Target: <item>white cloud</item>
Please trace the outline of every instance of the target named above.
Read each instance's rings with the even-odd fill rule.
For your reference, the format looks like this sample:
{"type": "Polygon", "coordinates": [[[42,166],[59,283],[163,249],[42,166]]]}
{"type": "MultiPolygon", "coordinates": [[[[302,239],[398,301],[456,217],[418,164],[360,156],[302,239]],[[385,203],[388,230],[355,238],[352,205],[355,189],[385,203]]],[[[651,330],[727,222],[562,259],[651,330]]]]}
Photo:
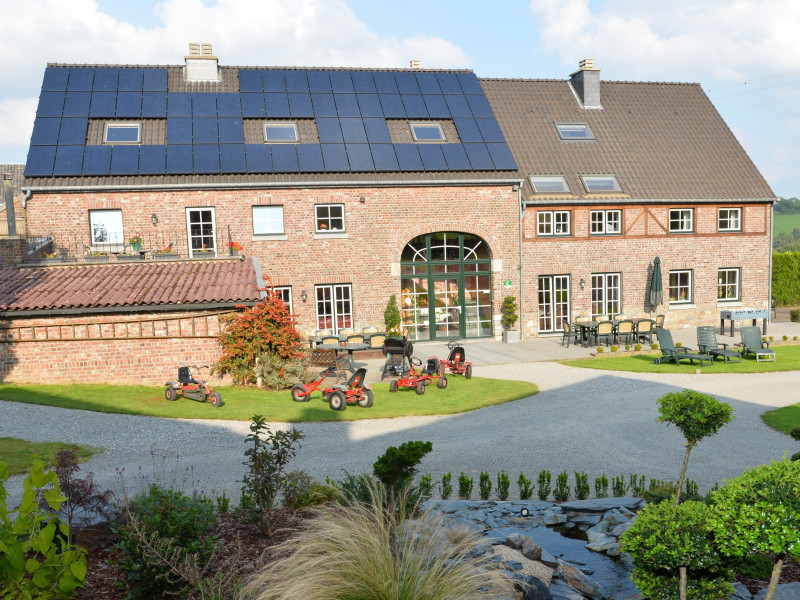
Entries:
{"type": "Polygon", "coordinates": [[[24,163],[26,157],[32,131],[37,102],[37,98],[27,98],[19,99],[13,98],[0,101],[0,144],[9,146],[6,152],[0,154],[0,163],[24,163]]]}

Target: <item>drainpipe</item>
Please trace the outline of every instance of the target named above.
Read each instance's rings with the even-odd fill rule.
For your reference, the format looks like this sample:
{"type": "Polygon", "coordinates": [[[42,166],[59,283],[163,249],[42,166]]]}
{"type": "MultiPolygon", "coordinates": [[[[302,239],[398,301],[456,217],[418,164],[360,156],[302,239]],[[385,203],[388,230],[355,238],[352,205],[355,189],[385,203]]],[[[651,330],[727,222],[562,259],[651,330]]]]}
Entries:
{"type": "Polygon", "coordinates": [[[7,221],[8,232],[8,236],[13,238],[17,237],[15,213],[14,208],[13,191],[11,183],[11,175],[8,173],[2,173],[2,189],[7,221]]]}
{"type": "Polygon", "coordinates": [[[524,253],[523,244],[523,224],[524,208],[522,202],[522,183],[518,183],[515,187],[518,194],[519,222],[519,294],[520,300],[519,304],[520,320],[520,340],[525,339],[524,326],[524,291],[523,276],[524,272],[523,265],[523,257],[524,253]]]}
{"type": "Polygon", "coordinates": [[[33,191],[29,189],[24,189],[25,194],[24,195],[22,199],[22,208],[25,209],[27,208],[27,201],[32,197],[33,191]]]}
{"type": "Polygon", "coordinates": [[[775,201],[773,200],[770,205],[770,228],[769,251],[769,275],[768,304],[768,309],[767,307],[770,323],[772,320],[772,314],[771,310],[772,302],[773,268],[773,253],[774,251],[773,246],[774,224],[774,209],[775,201]]]}

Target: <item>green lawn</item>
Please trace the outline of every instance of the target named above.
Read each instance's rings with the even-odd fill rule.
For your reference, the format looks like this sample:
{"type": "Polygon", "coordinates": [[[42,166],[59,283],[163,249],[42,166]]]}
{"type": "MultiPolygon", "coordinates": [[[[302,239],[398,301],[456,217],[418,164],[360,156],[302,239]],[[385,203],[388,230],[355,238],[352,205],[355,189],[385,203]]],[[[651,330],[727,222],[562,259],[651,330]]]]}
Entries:
{"type": "Polygon", "coordinates": [[[774,236],[783,233],[791,234],[794,229],[796,228],[800,229],[800,214],[777,214],[776,212],[774,219],[773,230],[774,236]]]}
{"type": "Polygon", "coordinates": [[[78,446],[61,442],[49,442],[37,443],[14,438],[0,437],[0,460],[8,464],[8,471],[10,475],[26,473],[30,468],[34,456],[38,456],[50,467],[53,463],[56,455],[61,449],[76,448],[76,455],[79,463],[87,462],[94,454],[101,453],[103,449],[90,446],[78,446]]]}
{"type": "Polygon", "coordinates": [[[172,418],[237,420],[248,421],[255,414],[262,414],[270,421],[279,422],[343,421],[406,416],[456,414],[527,397],[538,393],[538,387],[528,382],[499,380],[474,377],[468,380],[458,376],[449,376],[447,389],[442,390],[431,384],[424,395],[417,395],[413,389],[401,389],[392,395],[388,382],[373,385],[374,406],[366,409],[351,404],[343,411],[332,411],[319,392],[314,393],[308,402],[293,402],[289,391],[273,392],[250,388],[224,387],[218,388],[225,404],[218,408],[181,397],[171,403],[164,398],[164,387],[93,385],[26,385],[0,384],[0,399],[28,403],[111,413],[118,413],[172,418]]]}
{"type": "Polygon", "coordinates": [[[788,434],[793,429],[800,428],[800,403],[766,412],[761,416],[766,424],[774,429],[788,434]]]}
{"type": "Polygon", "coordinates": [[[653,365],[653,358],[661,356],[660,351],[642,355],[626,356],[601,355],[594,358],[558,361],[563,364],[576,367],[589,368],[613,371],[667,373],[687,373],[694,372],[699,368],[702,373],[751,373],[800,370],[800,345],[775,346],[776,362],[758,362],[753,358],[748,358],[739,363],[731,363],[725,364],[720,358],[711,366],[700,367],[696,361],[693,365],[683,360],[680,365],[669,364],[653,365]]]}

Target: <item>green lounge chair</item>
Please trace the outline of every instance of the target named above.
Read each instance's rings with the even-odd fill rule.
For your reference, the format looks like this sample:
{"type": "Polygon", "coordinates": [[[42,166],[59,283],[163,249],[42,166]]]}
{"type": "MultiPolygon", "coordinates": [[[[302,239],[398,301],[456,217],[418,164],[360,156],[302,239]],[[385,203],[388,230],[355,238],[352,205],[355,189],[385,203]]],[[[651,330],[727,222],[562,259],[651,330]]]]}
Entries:
{"type": "Polygon", "coordinates": [[[654,359],[654,364],[659,364],[672,362],[677,365],[682,360],[689,360],[690,364],[694,364],[695,359],[699,362],[700,366],[707,366],[704,364],[713,365],[713,358],[707,354],[690,352],[692,349],[684,347],[678,347],[674,344],[670,330],[662,329],[657,329],[656,332],[660,349],[662,353],[662,357],[654,359]]]}
{"type": "Polygon", "coordinates": [[[708,354],[713,358],[722,357],[727,365],[728,362],[742,362],[742,357],[740,353],[736,351],[727,349],[728,345],[717,341],[715,328],[712,326],[702,326],[697,328],[697,339],[699,351],[708,354]]]}
{"type": "Polygon", "coordinates": [[[740,331],[742,347],[741,353],[742,357],[747,357],[748,354],[753,354],[758,362],[762,360],[767,361],[776,361],[776,355],[774,351],[769,348],[769,342],[762,340],[761,331],[759,327],[755,326],[740,327],[740,331]]]}

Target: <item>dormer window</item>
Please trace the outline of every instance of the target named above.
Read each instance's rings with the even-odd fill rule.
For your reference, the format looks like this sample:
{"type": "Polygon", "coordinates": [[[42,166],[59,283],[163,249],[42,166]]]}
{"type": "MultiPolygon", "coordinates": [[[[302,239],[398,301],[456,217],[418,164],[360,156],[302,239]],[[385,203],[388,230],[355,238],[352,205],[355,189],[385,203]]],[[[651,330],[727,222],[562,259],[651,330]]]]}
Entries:
{"type": "Polygon", "coordinates": [[[141,142],[140,127],[140,123],[107,123],[105,127],[104,138],[104,143],[113,144],[137,144],[141,142]]]}
{"type": "Polygon", "coordinates": [[[299,140],[297,128],[295,122],[284,122],[282,123],[265,123],[264,128],[265,143],[297,143],[299,140]]]}
{"type": "Polygon", "coordinates": [[[595,138],[587,124],[583,123],[554,123],[561,140],[573,141],[574,140],[594,140],[595,138]]]}
{"type": "Polygon", "coordinates": [[[439,123],[410,123],[410,126],[413,137],[416,142],[445,142],[445,136],[442,128],[439,123]]]}
{"type": "Polygon", "coordinates": [[[580,176],[588,193],[597,193],[621,192],[621,188],[614,175],[602,175],[598,176],[580,176]]]}
{"type": "Polygon", "coordinates": [[[535,194],[561,193],[569,193],[569,188],[563,176],[531,176],[530,181],[535,194]]]}

